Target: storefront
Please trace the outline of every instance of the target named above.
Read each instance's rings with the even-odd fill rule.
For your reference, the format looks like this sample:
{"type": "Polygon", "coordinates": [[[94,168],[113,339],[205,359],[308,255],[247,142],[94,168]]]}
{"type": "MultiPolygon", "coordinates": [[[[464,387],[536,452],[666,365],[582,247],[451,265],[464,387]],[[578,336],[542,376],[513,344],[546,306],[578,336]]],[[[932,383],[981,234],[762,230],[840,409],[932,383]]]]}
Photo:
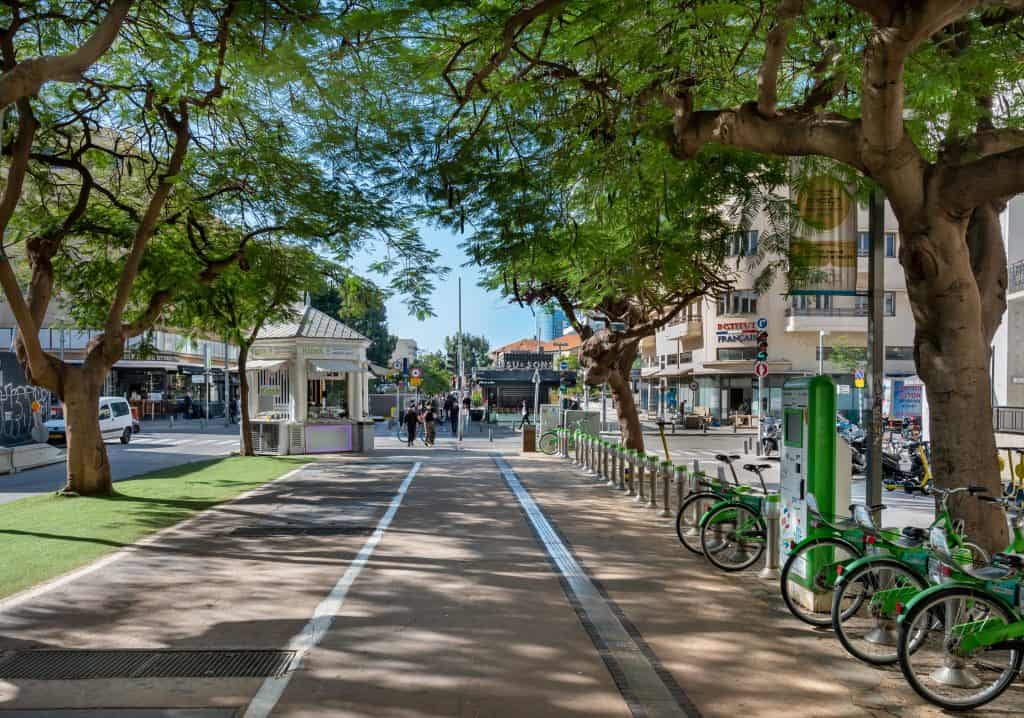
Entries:
{"type": "Polygon", "coordinates": [[[253,418],[252,427],[254,446],[259,454],[284,454],[366,452],[373,450],[373,421],[367,417],[369,370],[366,354],[370,341],[345,325],[307,305],[296,307],[296,320],[264,328],[251,349],[247,370],[249,381],[249,410],[253,418]]]}

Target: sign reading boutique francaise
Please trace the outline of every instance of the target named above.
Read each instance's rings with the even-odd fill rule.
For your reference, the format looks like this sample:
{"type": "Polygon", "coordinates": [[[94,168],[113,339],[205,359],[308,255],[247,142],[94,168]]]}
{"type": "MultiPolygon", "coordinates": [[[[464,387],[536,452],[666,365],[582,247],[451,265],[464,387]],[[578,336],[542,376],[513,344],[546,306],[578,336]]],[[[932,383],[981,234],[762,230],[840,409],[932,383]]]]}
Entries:
{"type": "Polygon", "coordinates": [[[756,342],[758,331],[754,321],[740,321],[738,322],[721,322],[717,323],[716,330],[717,340],[719,344],[726,343],[739,343],[756,342]]]}

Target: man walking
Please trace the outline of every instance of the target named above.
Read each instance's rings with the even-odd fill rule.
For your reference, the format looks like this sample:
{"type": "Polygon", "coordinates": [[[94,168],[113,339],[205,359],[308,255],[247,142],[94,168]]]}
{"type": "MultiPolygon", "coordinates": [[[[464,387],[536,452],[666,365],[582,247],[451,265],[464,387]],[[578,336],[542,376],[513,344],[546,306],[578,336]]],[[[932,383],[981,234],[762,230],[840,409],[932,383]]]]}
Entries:
{"type": "Polygon", "coordinates": [[[458,430],[459,412],[459,405],[457,401],[452,400],[448,413],[451,427],[451,431],[453,435],[457,435],[458,430]]]}
{"type": "Polygon", "coordinates": [[[425,439],[425,443],[429,446],[434,446],[436,434],[435,429],[435,423],[436,417],[434,408],[432,403],[427,405],[424,415],[425,439]]]}
{"type": "Polygon", "coordinates": [[[521,419],[518,429],[522,430],[524,426],[531,423],[529,406],[528,401],[524,399],[521,405],[521,419]]]}
{"type": "Polygon", "coordinates": [[[407,446],[413,447],[419,422],[419,418],[414,405],[410,403],[405,414],[403,419],[407,432],[407,446]]]}

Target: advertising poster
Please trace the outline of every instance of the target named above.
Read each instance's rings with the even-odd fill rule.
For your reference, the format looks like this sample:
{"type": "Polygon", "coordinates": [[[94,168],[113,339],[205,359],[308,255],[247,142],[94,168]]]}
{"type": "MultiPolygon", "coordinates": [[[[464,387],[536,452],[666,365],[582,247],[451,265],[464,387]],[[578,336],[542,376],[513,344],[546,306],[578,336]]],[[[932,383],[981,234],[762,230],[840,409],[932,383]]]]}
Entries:
{"type": "Polygon", "coordinates": [[[808,282],[791,290],[791,294],[856,294],[857,268],[857,203],[840,181],[826,175],[819,175],[808,180],[799,190],[796,199],[799,212],[809,227],[805,241],[793,247],[794,252],[806,254],[807,264],[819,275],[816,281],[808,282]]]}

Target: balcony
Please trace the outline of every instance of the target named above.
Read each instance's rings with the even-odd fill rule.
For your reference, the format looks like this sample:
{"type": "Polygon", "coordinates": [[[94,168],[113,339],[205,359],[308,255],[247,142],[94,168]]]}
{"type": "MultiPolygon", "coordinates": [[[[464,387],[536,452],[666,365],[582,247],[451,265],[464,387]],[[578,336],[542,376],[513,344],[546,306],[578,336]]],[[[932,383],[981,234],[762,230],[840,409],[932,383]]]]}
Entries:
{"type": "Polygon", "coordinates": [[[1024,292],[1024,260],[1021,260],[1008,266],[1008,288],[1010,293],[1024,292]]]}
{"type": "MultiPolygon", "coordinates": [[[[788,307],[785,312],[787,332],[817,331],[822,329],[832,332],[865,332],[867,328],[867,318],[868,314],[866,305],[850,307],[788,307]]],[[[886,306],[883,314],[887,317],[895,316],[894,308],[886,306]]]]}

